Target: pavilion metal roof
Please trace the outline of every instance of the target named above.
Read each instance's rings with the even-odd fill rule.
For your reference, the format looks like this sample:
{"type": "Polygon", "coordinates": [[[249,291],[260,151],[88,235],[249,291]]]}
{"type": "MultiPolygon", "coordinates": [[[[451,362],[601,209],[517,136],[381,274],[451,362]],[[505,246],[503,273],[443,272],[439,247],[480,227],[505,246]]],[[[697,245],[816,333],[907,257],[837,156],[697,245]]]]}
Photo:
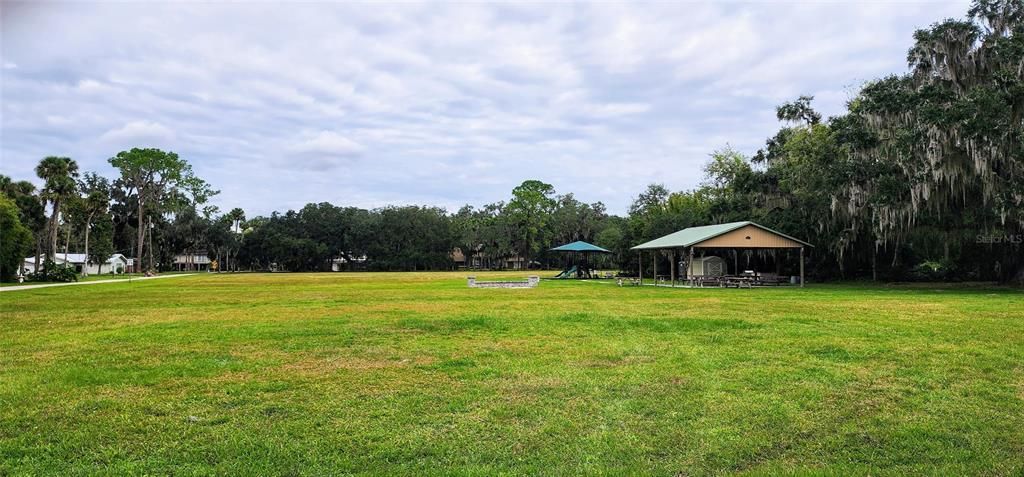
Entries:
{"type": "Polygon", "coordinates": [[[632,250],[662,249],[688,247],[692,246],[737,229],[750,225],[754,226],[769,232],[789,239],[807,246],[812,246],[811,244],[755,223],[748,221],[742,221],[728,223],[686,228],[673,233],[633,247],[632,250]]]}
{"type": "Polygon", "coordinates": [[[553,251],[572,252],[588,252],[611,253],[611,251],[583,241],[577,241],[571,243],[550,249],[553,251]]]}

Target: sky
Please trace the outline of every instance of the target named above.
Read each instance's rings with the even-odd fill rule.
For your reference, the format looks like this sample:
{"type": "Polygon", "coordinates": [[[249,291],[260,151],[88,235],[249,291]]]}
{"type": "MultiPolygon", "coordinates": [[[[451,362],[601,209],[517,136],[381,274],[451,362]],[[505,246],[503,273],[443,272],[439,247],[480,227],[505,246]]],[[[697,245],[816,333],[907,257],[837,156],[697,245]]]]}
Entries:
{"type": "Polygon", "coordinates": [[[904,71],[913,31],[940,20],[965,15],[967,0],[942,2],[572,3],[46,3],[1,2],[0,173],[38,183],[32,170],[41,158],[52,155],[73,157],[83,170],[117,177],[106,159],[131,147],[155,147],[176,152],[221,193],[211,201],[225,211],[240,206],[249,216],[299,208],[312,201],[370,208],[388,205],[437,205],[453,211],[463,204],[481,205],[510,198],[511,189],[526,179],[539,179],[586,202],[602,201],[611,213],[624,213],[632,199],[649,183],[663,183],[672,191],[697,187],[710,153],[727,145],[750,156],[779,129],[774,106],[803,94],[814,95],[816,108],[826,116],[838,114],[865,81],[904,71]]]}

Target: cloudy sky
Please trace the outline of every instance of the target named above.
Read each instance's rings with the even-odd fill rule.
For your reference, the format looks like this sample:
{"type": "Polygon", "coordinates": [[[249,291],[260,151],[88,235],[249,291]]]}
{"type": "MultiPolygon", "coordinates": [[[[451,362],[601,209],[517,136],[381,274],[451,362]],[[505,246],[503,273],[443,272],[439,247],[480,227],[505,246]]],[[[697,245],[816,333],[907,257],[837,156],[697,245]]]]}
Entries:
{"type": "Polygon", "coordinates": [[[696,186],[709,153],[727,144],[750,155],[777,129],[773,106],[802,94],[813,94],[820,111],[835,115],[861,83],[884,74],[902,72],[913,30],[946,17],[963,17],[968,1],[946,2],[562,4],[436,4],[102,3],[2,3],[0,172],[24,180],[44,155],[67,155],[77,160],[82,168],[114,176],[105,159],[128,147],[158,147],[175,151],[192,163],[198,174],[223,192],[214,201],[224,210],[240,205],[252,216],[326,200],[339,205],[431,204],[454,208],[506,199],[514,186],[526,179],[541,179],[588,202],[600,201],[619,214],[646,184],[659,181],[675,191],[696,186]]]}

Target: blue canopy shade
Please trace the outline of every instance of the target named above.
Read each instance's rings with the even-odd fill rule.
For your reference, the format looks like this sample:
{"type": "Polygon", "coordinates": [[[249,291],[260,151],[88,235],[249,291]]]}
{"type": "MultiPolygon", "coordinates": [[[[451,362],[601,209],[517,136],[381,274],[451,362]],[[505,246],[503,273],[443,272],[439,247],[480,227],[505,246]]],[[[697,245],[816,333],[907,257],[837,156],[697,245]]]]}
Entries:
{"type": "Polygon", "coordinates": [[[568,252],[588,252],[611,253],[611,251],[583,241],[577,241],[550,249],[553,251],[568,252]]]}

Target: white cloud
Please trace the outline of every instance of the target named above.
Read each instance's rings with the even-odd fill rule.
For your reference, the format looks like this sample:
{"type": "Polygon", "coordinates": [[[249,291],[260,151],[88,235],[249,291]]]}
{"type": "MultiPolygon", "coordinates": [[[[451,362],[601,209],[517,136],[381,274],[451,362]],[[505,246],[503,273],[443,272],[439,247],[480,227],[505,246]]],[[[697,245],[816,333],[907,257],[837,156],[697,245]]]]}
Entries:
{"type": "Polygon", "coordinates": [[[395,4],[379,8],[331,3],[269,4],[158,3],[24,4],[2,16],[3,48],[0,172],[28,178],[39,157],[70,151],[85,170],[109,171],[105,159],[124,147],[149,146],[173,149],[223,192],[217,199],[224,210],[241,205],[253,215],[323,200],[349,205],[378,206],[387,203],[427,203],[453,207],[506,199],[512,187],[528,177],[545,180],[588,201],[602,200],[619,213],[647,182],[663,182],[675,190],[695,186],[708,153],[727,142],[750,154],[775,132],[774,105],[800,94],[817,94],[819,108],[828,115],[840,112],[851,88],[865,80],[905,69],[905,53],[914,29],[967,11],[967,0],[873,4],[816,3],[598,4],[395,4]],[[341,181],[324,171],[342,171],[350,180],[341,181]]]}
{"type": "Polygon", "coordinates": [[[337,158],[353,158],[359,156],[366,148],[358,143],[333,131],[322,131],[300,140],[291,146],[291,150],[301,155],[320,156],[327,156],[337,158]]]}
{"type": "Polygon", "coordinates": [[[122,147],[174,147],[176,138],[175,132],[163,125],[152,121],[144,120],[137,120],[107,131],[99,137],[99,141],[122,147]]]}

